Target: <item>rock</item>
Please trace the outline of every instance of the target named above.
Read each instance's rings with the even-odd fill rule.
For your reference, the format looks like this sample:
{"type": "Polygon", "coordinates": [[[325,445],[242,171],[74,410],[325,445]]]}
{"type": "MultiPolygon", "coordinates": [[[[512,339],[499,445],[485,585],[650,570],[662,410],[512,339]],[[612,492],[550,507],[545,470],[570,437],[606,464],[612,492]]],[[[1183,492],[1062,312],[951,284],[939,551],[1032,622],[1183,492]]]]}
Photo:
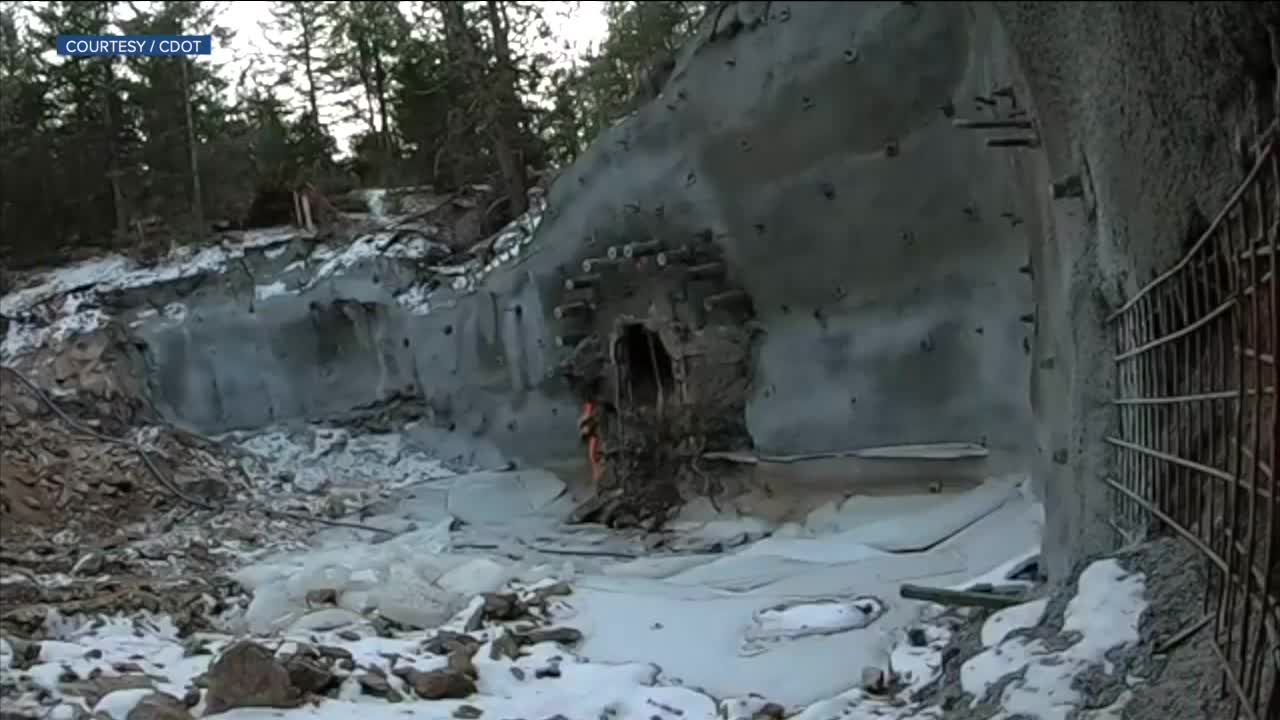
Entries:
{"type": "Polygon", "coordinates": [[[126,720],[192,720],[192,716],[187,706],[180,700],[166,693],[156,692],[143,697],[127,714],[126,720]]]}
{"type": "Polygon", "coordinates": [[[502,635],[491,642],[489,656],[491,660],[498,660],[504,657],[513,660],[517,659],[520,655],[520,641],[514,634],[509,631],[504,631],[502,635]]]}
{"type": "Polygon", "coordinates": [[[190,688],[185,693],[183,699],[183,704],[189,708],[197,706],[201,699],[201,694],[199,690],[195,688],[190,688]]]}
{"type": "Polygon", "coordinates": [[[349,642],[359,641],[361,639],[361,635],[357,632],[353,630],[344,630],[337,633],[339,638],[349,642]]]}
{"type": "Polygon", "coordinates": [[[471,612],[464,623],[463,628],[464,632],[476,632],[483,628],[485,615],[485,608],[483,602],[471,612]]]}
{"type": "Polygon", "coordinates": [[[752,720],[782,720],[785,715],[785,710],[780,704],[770,702],[765,704],[752,714],[752,720]]]}
{"type": "Polygon", "coordinates": [[[463,674],[448,670],[436,670],[427,672],[417,671],[412,671],[406,675],[405,679],[419,697],[428,700],[451,699],[463,699],[476,692],[476,686],[472,679],[463,674]]]}
{"type": "Polygon", "coordinates": [[[478,648],[473,646],[469,648],[460,648],[451,653],[448,657],[448,661],[447,668],[451,671],[460,673],[474,680],[478,678],[478,673],[473,662],[473,656],[478,648]]]}
{"type": "Polygon", "coordinates": [[[292,686],[289,671],[278,661],[270,650],[254,642],[245,640],[235,643],[215,661],[208,672],[208,686],[206,714],[217,714],[234,708],[251,707],[294,708],[301,703],[300,693],[292,686]]]}
{"type": "Polygon", "coordinates": [[[523,644],[533,645],[545,642],[554,642],[567,645],[572,645],[582,641],[583,634],[575,628],[563,627],[531,630],[521,634],[516,638],[523,644]]]}
{"type": "Polygon", "coordinates": [[[295,654],[284,663],[289,676],[290,683],[301,693],[322,694],[335,684],[336,677],[328,668],[316,661],[300,655],[295,654]]]}
{"type": "Polygon", "coordinates": [[[899,678],[896,673],[887,673],[879,668],[868,666],[862,670],[862,686],[865,691],[874,695],[888,695],[897,688],[899,678]]]}
{"type": "Polygon", "coordinates": [[[532,593],[539,603],[545,603],[548,598],[556,596],[568,596],[572,594],[572,589],[569,583],[561,581],[533,590],[532,593]]]}
{"type": "Polygon", "coordinates": [[[211,504],[217,504],[226,499],[230,493],[230,490],[225,482],[217,478],[206,475],[194,478],[179,473],[174,476],[175,483],[182,489],[185,495],[192,496],[202,499],[211,504]]]}
{"type": "Polygon", "coordinates": [[[484,600],[483,611],[485,619],[497,621],[509,621],[518,619],[527,615],[527,609],[516,595],[504,593],[487,593],[482,596],[484,600]]]}
{"type": "Polygon", "coordinates": [[[308,591],[305,596],[305,600],[308,605],[337,605],[338,594],[337,590],[332,588],[322,588],[308,591]]]}
{"type": "Polygon", "coordinates": [[[913,647],[923,647],[927,646],[928,642],[927,636],[925,632],[922,628],[911,628],[907,634],[908,643],[913,647]]]}
{"type": "Polygon", "coordinates": [[[104,563],[102,552],[92,551],[83,556],[76,562],[71,571],[71,575],[84,576],[94,575],[102,571],[104,563]]]}
{"type": "Polygon", "coordinates": [[[198,655],[208,655],[213,653],[208,646],[210,640],[193,637],[189,637],[183,642],[184,657],[190,657],[198,655]]]}
{"type": "Polygon", "coordinates": [[[365,673],[357,677],[357,682],[364,693],[372,696],[385,698],[394,691],[389,681],[385,676],[375,673],[365,673]]]}
{"type": "Polygon", "coordinates": [[[525,680],[526,676],[524,670],[516,666],[511,666],[509,669],[512,676],[516,679],[520,681],[525,680]]]}
{"type": "Polygon", "coordinates": [[[96,706],[100,699],[110,693],[122,690],[154,689],[154,684],[151,678],[144,675],[129,675],[106,677],[100,675],[87,680],[60,684],[60,689],[64,694],[83,697],[90,707],[96,706]]]}
{"type": "Polygon", "coordinates": [[[483,710],[473,705],[463,704],[454,710],[453,717],[463,720],[474,720],[484,715],[483,710]]]}
{"type": "Polygon", "coordinates": [[[552,664],[545,667],[535,670],[535,678],[541,679],[546,678],[559,678],[562,674],[558,664],[552,664]]]}
{"type": "Polygon", "coordinates": [[[473,651],[479,647],[479,641],[469,635],[447,631],[439,631],[435,636],[428,640],[422,645],[422,649],[435,655],[449,655],[462,648],[471,648],[473,651]]]}
{"type": "Polygon", "coordinates": [[[320,657],[335,661],[350,660],[354,659],[351,652],[343,648],[334,646],[320,646],[316,649],[320,657]]]}
{"type": "Polygon", "coordinates": [[[38,662],[41,654],[41,643],[8,635],[2,637],[7,642],[12,650],[12,668],[16,670],[24,670],[28,669],[38,662]]]}

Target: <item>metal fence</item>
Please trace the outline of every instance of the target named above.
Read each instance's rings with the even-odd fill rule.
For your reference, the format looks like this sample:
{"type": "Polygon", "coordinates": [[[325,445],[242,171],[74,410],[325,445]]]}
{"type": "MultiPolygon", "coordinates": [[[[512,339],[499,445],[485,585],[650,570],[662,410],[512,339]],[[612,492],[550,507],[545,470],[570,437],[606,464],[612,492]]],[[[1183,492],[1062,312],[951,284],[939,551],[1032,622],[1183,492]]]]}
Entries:
{"type": "Polygon", "coordinates": [[[1114,493],[1112,524],[1129,541],[1153,532],[1175,532],[1205,555],[1208,569],[1203,620],[1187,629],[1188,634],[1212,626],[1213,645],[1222,669],[1222,692],[1234,695],[1235,717],[1272,720],[1280,717],[1280,525],[1280,485],[1277,481],[1277,363],[1280,311],[1276,278],[1280,213],[1280,136],[1274,124],[1259,140],[1254,167],[1204,233],[1180,261],[1141,290],[1110,318],[1116,341],[1118,436],[1107,439],[1116,450],[1116,474],[1107,480],[1114,493]]]}

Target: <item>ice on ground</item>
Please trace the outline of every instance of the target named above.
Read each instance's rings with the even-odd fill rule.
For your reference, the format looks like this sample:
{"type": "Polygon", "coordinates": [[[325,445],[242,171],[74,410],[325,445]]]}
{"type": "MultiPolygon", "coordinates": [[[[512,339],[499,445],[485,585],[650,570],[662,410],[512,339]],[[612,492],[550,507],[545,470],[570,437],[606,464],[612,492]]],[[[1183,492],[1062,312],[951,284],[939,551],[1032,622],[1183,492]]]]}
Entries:
{"type": "MultiPolygon", "coordinates": [[[[1113,668],[1107,657],[1109,651],[1139,642],[1139,620],[1146,607],[1142,575],[1128,573],[1113,559],[1094,562],[1080,576],[1076,595],[1066,607],[1062,633],[1078,633],[1079,639],[1064,650],[1052,651],[1042,640],[1017,637],[1011,638],[998,627],[983,632],[984,637],[1000,637],[999,641],[964,664],[961,671],[962,689],[974,696],[976,706],[1001,680],[1020,672],[1005,687],[999,700],[1001,711],[994,717],[1003,720],[1017,716],[1028,716],[1046,720],[1066,720],[1082,706],[1084,698],[1074,685],[1074,679],[1092,666],[1100,665],[1109,673],[1113,668]]],[[[1021,611],[1028,616],[1035,612],[1033,608],[1021,611]]]]}

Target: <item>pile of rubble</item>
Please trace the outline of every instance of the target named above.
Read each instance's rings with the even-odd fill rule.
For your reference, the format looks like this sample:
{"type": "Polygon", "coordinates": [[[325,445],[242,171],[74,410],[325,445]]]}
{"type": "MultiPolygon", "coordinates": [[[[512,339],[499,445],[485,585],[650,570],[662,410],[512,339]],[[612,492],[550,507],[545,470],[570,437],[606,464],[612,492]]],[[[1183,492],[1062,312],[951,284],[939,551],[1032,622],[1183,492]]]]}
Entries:
{"type": "Polygon", "coordinates": [[[247,486],[248,479],[221,446],[195,436],[170,429],[152,428],[139,432],[136,441],[119,440],[92,428],[92,418],[83,424],[66,414],[46,395],[27,387],[6,369],[0,408],[0,424],[6,437],[0,456],[5,471],[0,480],[0,538],[9,546],[55,530],[87,537],[110,537],[128,524],[159,516],[176,506],[186,505],[185,496],[206,504],[222,501],[229,495],[231,482],[247,486]],[[173,482],[172,488],[160,483],[151,467],[173,482]]]}
{"type": "MultiPolygon", "coordinates": [[[[504,707],[537,699],[536,705],[552,702],[573,713],[575,704],[592,700],[588,675],[596,676],[597,691],[615,691],[629,684],[661,694],[669,689],[652,687],[657,669],[634,666],[597,666],[572,654],[584,636],[577,629],[557,624],[553,616],[563,613],[572,590],[567,583],[550,581],[477,596],[468,607],[443,628],[428,631],[410,630],[388,622],[324,622],[320,616],[333,611],[333,593],[311,592],[316,620],[308,637],[283,637],[272,643],[215,632],[176,637],[163,620],[144,614],[87,625],[47,622],[50,637],[39,641],[0,637],[0,696],[10,717],[104,717],[119,720],[180,720],[247,708],[334,710],[334,717],[349,717],[355,702],[377,715],[379,705],[417,700],[442,701],[441,712],[456,718],[504,717],[504,707]]],[[[681,691],[672,705],[650,698],[654,713],[683,716],[691,701],[711,708],[711,699],[693,691],[681,691]]]]}

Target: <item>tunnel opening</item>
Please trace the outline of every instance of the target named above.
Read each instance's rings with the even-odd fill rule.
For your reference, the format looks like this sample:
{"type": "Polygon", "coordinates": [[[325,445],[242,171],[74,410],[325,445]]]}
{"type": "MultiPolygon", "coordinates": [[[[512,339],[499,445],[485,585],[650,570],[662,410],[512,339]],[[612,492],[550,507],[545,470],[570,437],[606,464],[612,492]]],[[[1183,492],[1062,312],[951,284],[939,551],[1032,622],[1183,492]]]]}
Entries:
{"type": "Polygon", "coordinates": [[[663,408],[666,394],[675,388],[675,376],[671,357],[659,335],[638,323],[624,325],[619,334],[615,355],[620,386],[625,388],[626,398],[633,407],[663,408]]]}

